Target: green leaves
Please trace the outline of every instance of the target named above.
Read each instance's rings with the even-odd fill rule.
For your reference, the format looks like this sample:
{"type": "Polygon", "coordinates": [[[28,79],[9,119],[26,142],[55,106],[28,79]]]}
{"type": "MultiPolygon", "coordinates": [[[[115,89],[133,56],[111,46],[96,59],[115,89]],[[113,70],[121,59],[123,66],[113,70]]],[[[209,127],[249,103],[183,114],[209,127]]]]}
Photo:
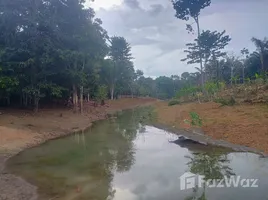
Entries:
{"type": "Polygon", "coordinates": [[[201,127],[202,125],[202,120],[199,115],[195,112],[190,112],[191,124],[191,125],[196,126],[197,126],[201,127]]]}
{"type": "Polygon", "coordinates": [[[10,92],[11,91],[17,86],[19,85],[19,83],[18,79],[12,77],[4,76],[0,76],[0,89],[5,89],[5,90],[10,92]]]}
{"type": "Polygon", "coordinates": [[[16,96],[23,96],[26,106],[30,102],[26,99],[31,98],[33,103],[37,105],[40,98],[47,96],[47,98],[62,98],[64,93],[64,98],[69,98],[74,83],[77,88],[83,86],[87,89],[96,87],[98,77],[97,62],[104,59],[108,52],[106,41],[108,37],[106,30],[102,28],[102,23],[100,19],[96,19],[93,9],[84,7],[83,1],[56,1],[52,0],[40,1],[36,1],[34,5],[31,0],[21,0],[19,1],[5,1],[5,5],[0,8],[1,15],[0,22],[0,62],[1,66],[0,75],[0,86],[3,91],[1,91],[0,98],[5,98],[10,95],[16,96]]]}
{"type": "Polygon", "coordinates": [[[100,87],[99,85],[96,96],[96,100],[99,102],[101,102],[107,99],[108,93],[108,91],[107,86],[103,85],[101,85],[100,87]]]}
{"type": "Polygon", "coordinates": [[[132,88],[133,90],[133,82],[135,78],[135,74],[134,65],[132,61],[131,49],[130,45],[126,40],[125,38],[121,37],[113,36],[115,37],[111,37],[110,42],[111,43],[109,57],[110,55],[110,60],[108,72],[108,77],[106,77],[110,90],[111,95],[111,99],[113,99],[114,95],[114,91],[116,93],[120,92],[121,93],[128,91],[132,92],[133,94],[132,88]]]}
{"type": "Polygon", "coordinates": [[[186,58],[181,60],[182,61],[187,61],[188,64],[200,63],[200,54],[202,59],[205,63],[209,60],[213,59],[213,57],[218,58],[223,56],[227,53],[221,51],[225,48],[225,47],[231,40],[232,39],[228,36],[230,35],[225,35],[225,31],[220,32],[214,31],[212,32],[208,30],[202,32],[198,39],[195,39],[194,43],[189,43],[185,45],[189,48],[183,52],[187,53],[187,57],[186,58]]]}
{"type": "Polygon", "coordinates": [[[176,11],[176,17],[180,19],[188,21],[190,17],[195,18],[195,19],[200,15],[200,11],[206,7],[210,6],[211,2],[211,0],[172,0],[172,2],[173,6],[176,11]]]}

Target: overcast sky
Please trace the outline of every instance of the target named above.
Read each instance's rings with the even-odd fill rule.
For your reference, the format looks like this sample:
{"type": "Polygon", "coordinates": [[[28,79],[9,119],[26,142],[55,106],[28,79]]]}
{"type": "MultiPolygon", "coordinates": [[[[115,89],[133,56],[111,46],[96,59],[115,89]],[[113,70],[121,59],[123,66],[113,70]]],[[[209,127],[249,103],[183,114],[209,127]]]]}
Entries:
{"type": "MultiPolygon", "coordinates": [[[[180,60],[186,56],[183,52],[186,43],[193,41],[195,35],[188,34],[185,28],[186,22],[175,18],[175,13],[170,0],[95,0],[95,3],[86,3],[94,8],[98,18],[102,19],[104,28],[107,30],[110,36],[124,36],[131,45],[136,69],[140,69],[144,71],[145,75],[153,77],[164,75],[169,76],[174,74],[179,75],[186,71],[192,72],[196,71],[193,65],[188,65],[180,60]]],[[[253,37],[263,38],[268,35],[268,28],[267,24],[268,14],[268,0],[212,0],[211,6],[204,9],[201,14],[200,23],[201,29],[208,30],[226,31],[231,36],[232,40],[226,50],[227,51],[239,53],[241,49],[245,47],[253,51],[255,48],[250,39],[253,37]]]]}

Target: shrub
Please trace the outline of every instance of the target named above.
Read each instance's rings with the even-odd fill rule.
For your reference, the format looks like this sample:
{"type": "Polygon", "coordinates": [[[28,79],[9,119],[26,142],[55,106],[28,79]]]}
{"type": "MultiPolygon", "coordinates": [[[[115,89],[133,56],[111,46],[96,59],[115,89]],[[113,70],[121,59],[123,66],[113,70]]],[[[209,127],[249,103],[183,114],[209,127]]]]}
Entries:
{"type": "Polygon", "coordinates": [[[207,94],[213,95],[217,92],[218,92],[219,89],[217,83],[211,82],[206,82],[205,85],[205,90],[209,93],[207,94]]]}
{"type": "Polygon", "coordinates": [[[169,100],[168,106],[170,106],[179,105],[180,103],[180,101],[175,99],[174,99],[170,101],[169,100]]]}
{"type": "Polygon", "coordinates": [[[105,85],[101,85],[100,87],[99,85],[96,96],[96,100],[103,105],[105,104],[105,101],[107,98],[108,91],[106,86],[105,85]]]}
{"type": "Polygon", "coordinates": [[[202,92],[202,88],[197,86],[187,86],[179,90],[176,94],[176,98],[181,98],[185,101],[193,101],[198,99],[197,93],[202,92]]]}
{"type": "Polygon", "coordinates": [[[236,104],[236,102],[234,98],[232,97],[231,97],[227,99],[221,98],[215,99],[214,102],[219,103],[223,106],[232,106],[236,104]]]}
{"type": "Polygon", "coordinates": [[[196,126],[202,126],[202,120],[199,115],[195,112],[190,112],[191,121],[191,125],[196,126]]]}

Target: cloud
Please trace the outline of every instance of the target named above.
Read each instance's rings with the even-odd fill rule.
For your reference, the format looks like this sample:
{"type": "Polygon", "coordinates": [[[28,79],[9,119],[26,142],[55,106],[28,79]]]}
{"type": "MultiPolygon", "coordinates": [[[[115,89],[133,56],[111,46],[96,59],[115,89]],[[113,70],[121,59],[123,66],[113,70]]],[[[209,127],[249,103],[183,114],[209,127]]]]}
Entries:
{"type": "Polygon", "coordinates": [[[124,4],[132,9],[140,9],[140,5],[138,1],[136,0],[124,0],[124,4]]]}
{"type": "MultiPolygon", "coordinates": [[[[118,4],[119,0],[109,0],[110,4],[114,2],[113,6],[98,9],[96,13],[103,21],[104,28],[107,29],[110,35],[117,35],[125,37],[131,43],[133,52],[135,67],[144,71],[146,75],[156,77],[154,76],[180,74],[185,71],[195,72],[194,65],[187,65],[180,61],[185,55],[183,51],[186,43],[193,41],[195,35],[188,34],[185,28],[186,22],[175,18],[175,12],[170,1],[164,0],[125,0],[118,4]]],[[[266,24],[268,5],[267,0],[213,0],[211,6],[202,10],[200,21],[201,28],[220,31],[225,30],[233,38],[227,50],[238,52],[244,47],[254,50],[254,46],[249,39],[253,36],[263,38],[268,31],[266,24]]],[[[191,21],[186,23],[192,23],[191,21]]]]}

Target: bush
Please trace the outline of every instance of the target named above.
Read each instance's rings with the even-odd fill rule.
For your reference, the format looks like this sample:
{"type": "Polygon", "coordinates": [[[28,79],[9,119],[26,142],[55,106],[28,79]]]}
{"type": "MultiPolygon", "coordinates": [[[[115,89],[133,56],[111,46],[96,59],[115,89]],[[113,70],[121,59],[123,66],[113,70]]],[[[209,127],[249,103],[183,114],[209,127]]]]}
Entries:
{"type": "Polygon", "coordinates": [[[198,98],[197,94],[202,92],[202,88],[197,86],[187,86],[179,90],[176,94],[176,98],[181,99],[183,101],[194,101],[198,99],[198,98]]]}
{"type": "Polygon", "coordinates": [[[175,99],[174,99],[170,101],[169,100],[168,106],[170,106],[179,105],[180,103],[180,101],[175,99]]]}
{"type": "Polygon", "coordinates": [[[234,106],[236,103],[235,99],[232,97],[227,99],[221,98],[215,99],[214,102],[219,103],[223,106],[234,106]]]}
{"type": "Polygon", "coordinates": [[[104,105],[105,103],[105,101],[107,98],[108,91],[106,86],[102,85],[100,86],[99,86],[97,91],[96,98],[97,102],[101,103],[101,105],[104,105]]]}
{"type": "Polygon", "coordinates": [[[202,120],[199,115],[195,112],[190,112],[191,121],[191,125],[196,126],[202,126],[202,120]]]}

